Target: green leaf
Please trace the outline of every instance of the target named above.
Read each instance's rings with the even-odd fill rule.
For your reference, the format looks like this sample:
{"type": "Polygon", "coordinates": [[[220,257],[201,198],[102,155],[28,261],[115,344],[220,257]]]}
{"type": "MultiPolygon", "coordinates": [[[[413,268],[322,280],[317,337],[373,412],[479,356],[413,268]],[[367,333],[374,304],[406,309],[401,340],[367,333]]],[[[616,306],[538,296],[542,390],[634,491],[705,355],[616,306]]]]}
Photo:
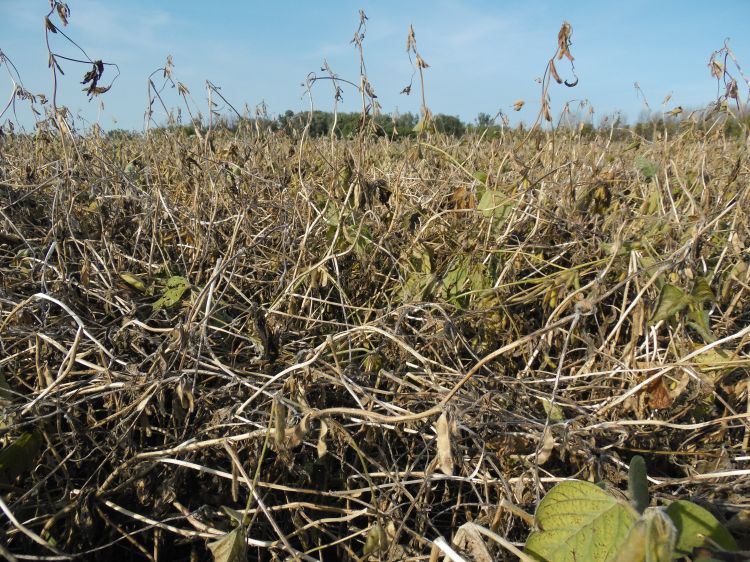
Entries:
{"type": "Polygon", "coordinates": [[[566,481],[557,485],[546,495],[537,508],[535,516],[536,523],[540,530],[532,532],[525,545],[525,551],[537,559],[551,562],[596,561],[609,561],[614,559],[637,518],[635,512],[627,505],[620,502],[592,483],[580,481],[566,481]]]}
{"type": "Polygon", "coordinates": [[[628,475],[628,491],[631,503],[638,512],[642,514],[646,509],[650,502],[649,496],[646,465],[643,456],[637,455],[631,459],[628,475]]]}
{"type": "Polygon", "coordinates": [[[244,538],[243,527],[238,527],[220,538],[207,544],[212,553],[215,562],[239,562],[245,559],[246,544],[244,538]]]}
{"type": "Polygon", "coordinates": [[[37,432],[29,433],[24,433],[12,443],[0,451],[0,484],[11,484],[16,478],[33,469],[40,451],[42,440],[41,436],[37,432]]]}
{"type": "Polygon", "coordinates": [[[657,304],[649,323],[653,324],[662,320],[666,320],[676,315],[691,303],[691,297],[678,287],[670,284],[667,284],[662,287],[657,304]]]}
{"type": "Polygon", "coordinates": [[[486,185],[488,177],[487,172],[478,171],[473,174],[473,175],[476,180],[482,184],[486,185]]]}
{"type": "Polygon", "coordinates": [[[482,212],[485,217],[503,220],[509,217],[513,208],[509,201],[508,197],[502,192],[498,190],[487,189],[484,192],[476,208],[482,212]]]}
{"type": "Polygon", "coordinates": [[[371,527],[367,534],[365,544],[363,550],[363,557],[385,549],[387,546],[387,536],[381,525],[377,524],[371,527]]]}
{"type": "Polygon", "coordinates": [[[165,289],[161,296],[152,306],[153,310],[156,311],[165,308],[170,308],[179,302],[183,296],[191,287],[190,282],[185,278],[181,276],[173,276],[168,279],[166,283],[165,289]]]}
{"type": "Polygon", "coordinates": [[[671,562],[674,556],[677,537],[677,529],[662,507],[647,508],[644,513],[632,527],[614,562],[671,562]]]}
{"type": "Polygon", "coordinates": [[[652,180],[653,178],[657,174],[659,169],[658,164],[652,161],[641,155],[638,155],[635,159],[635,164],[637,169],[644,177],[648,181],[652,180]]]}
{"type": "Polygon", "coordinates": [[[696,330],[701,336],[706,343],[712,343],[717,340],[710,328],[710,320],[708,312],[698,305],[696,304],[691,304],[689,309],[687,325],[696,330]]]}
{"type": "Polygon", "coordinates": [[[727,529],[723,527],[711,513],[694,503],[683,500],[678,500],[669,505],[666,510],[678,531],[678,539],[676,547],[677,553],[685,556],[691,554],[694,548],[703,546],[705,542],[703,537],[709,538],[727,551],[737,551],[737,544],[727,529]]]}
{"type": "Polygon", "coordinates": [[[131,287],[141,292],[146,292],[146,286],[144,282],[137,276],[128,272],[120,272],[120,278],[127,284],[131,287]]]}
{"type": "MultiPolygon", "coordinates": [[[[733,359],[733,354],[726,350],[718,347],[714,347],[697,355],[693,360],[704,374],[708,375],[711,380],[715,381],[729,373],[736,368],[743,365],[738,363],[737,358],[733,359]]],[[[696,346],[697,350],[703,346],[696,346]]]]}
{"type": "Polygon", "coordinates": [[[698,303],[711,302],[715,302],[716,298],[712,290],[708,281],[705,277],[697,277],[695,280],[691,293],[694,301],[698,303]]]}
{"type": "Polygon", "coordinates": [[[463,292],[464,285],[469,277],[469,265],[466,260],[460,260],[452,269],[448,271],[443,279],[443,295],[446,299],[450,299],[463,292]]]}
{"type": "Polygon", "coordinates": [[[244,520],[244,515],[240,512],[234,509],[227,506],[221,506],[222,511],[227,515],[238,525],[242,525],[244,520]]]}
{"type": "Polygon", "coordinates": [[[558,422],[565,420],[565,415],[563,409],[556,403],[553,404],[548,398],[541,397],[540,399],[545,412],[549,417],[551,421],[558,422]]]}

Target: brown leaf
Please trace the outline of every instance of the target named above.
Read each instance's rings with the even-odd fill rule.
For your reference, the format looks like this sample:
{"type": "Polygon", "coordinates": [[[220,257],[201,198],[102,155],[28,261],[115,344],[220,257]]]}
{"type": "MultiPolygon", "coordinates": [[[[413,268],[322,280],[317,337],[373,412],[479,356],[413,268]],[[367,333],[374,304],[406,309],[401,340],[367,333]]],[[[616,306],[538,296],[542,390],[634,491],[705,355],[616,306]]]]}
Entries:
{"type": "Polygon", "coordinates": [[[564,21],[558,34],[558,60],[565,56],[572,62],[575,60],[569,50],[570,40],[570,36],[572,32],[572,27],[568,22],[564,21]]]}
{"type": "Polygon", "coordinates": [[[475,524],[470,522],[462,525],[458,530],[452,540],[452,543],[462,551],[468,553],[473,561],[478,562],[491,562],[495,559],[490,552],[475,524]]]}
{"type": "Polygon", "coordinates": [[[416,48],[416,42],[414,30],[412,25],[410,25],[407,39],[406,48],[407,53],[411,50],[416,48]]]}
{"type": "Polygon", "coordinates": [[[554,449],[555,443],[551,429],[549,427],[545,427],[542,436],[542,445],[541,449],[536,457],[536,464],[539,466],[543,466],[549,459],[554,449]]]}
{"type": "Polygon", "coordinates": [[[720,62],[714,59],[712,59],[708,65],[710,69],[711,74],[714,78],[719,79],[723,76],[724,70],[724,65],[720,62]]]}
{"type": "Polygon", "coordinates": [[[49,31],[53,33],[57,33],[57,29],[55,25],[52,23],[48,17],[45,17],[45,21],[46,29],[49,31]]]}
{"type": "Polygon", "coordinates": [[[523,100],[518,100],[514,102],[513,107],[515,111],[520,111],[525,104],[525,101],[523,100]]]}
{"type": "Polygon", "coordinates": [[[664,381],[664,377],[660,376],[646,387],[643,391],[648,393],[648,402],[650,407],[654,409],[665,409],[670,407],[674,400],[669,391],[664,381]]]}
{"type": "Polygon", "coordinates": [[[557,71],[554,63],[554,59],[550,59],[549,64],[550,71],[551,75],[555,81],[560,85],[563,81],[560,77],[557,71]]]}
{"type": "Polygon", "coordinates": [[[56,5],[58,15],[64,26],[68,26],[68,19],[70,15],[70,10],[67,4],[61,2],[56,5]]]}
{"type": "Polygon", "coordinates": [[[542,102],[542,111],[544,119],[549,122],[552,122],[553,119],[551,114],[548,100],[544,99],[542,102]]]}
{"type": "Polygon", "coordinates": [[[738,88],[736,79],[731,79],[727,84],[725,93],[727,98],[738,100],[738,88]]]}
{"type": "Polygon", "coordinates": [[[325,438],[329,430],[327,424],[321,420],[321,424],[319,436],[318,441],[316,446],[318,458],[321,458],[325,456],[327,452],[327,446],[325,438]]]}
{"type": "Polygon", "coordinates": [[[286,436],[286,427],[287,410],[286,406],[279,397],[275,397],[272,404],[274,423],[274,440],[277,445],[280,446],[284,443],[286,436]]]}
{"type": "Polygon", "coordinates": [[[452,446],[450,422],[444,412],[439,418],[436,425],[437,438],[438,464],[441,471],[447,475],[453,475],[454,471],[454,464],[452,446]]]}
{"type": "Polygon", "coordinates": [[[428,68],[429,66],[422,58],[418,53],[416,56],[416,66],[419,68],[428,68]]]}

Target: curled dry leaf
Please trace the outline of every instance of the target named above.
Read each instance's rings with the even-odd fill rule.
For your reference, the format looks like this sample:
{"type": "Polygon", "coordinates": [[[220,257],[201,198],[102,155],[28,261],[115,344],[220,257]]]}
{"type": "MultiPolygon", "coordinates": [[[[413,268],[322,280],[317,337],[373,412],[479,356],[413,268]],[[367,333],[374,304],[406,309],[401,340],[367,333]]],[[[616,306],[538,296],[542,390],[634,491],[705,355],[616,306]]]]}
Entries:
{"type": "Polygon", "coordinates": [[[444,412],[438,419],[436,426],[437,438],[438,460],[438,465],[441,471],[447,475],[453,475],[454,471],[454,464],[452,447],[450,422],[444,412]]]}
{"type": "Polygon", "coordinates": [[[57,29],[56,27],[51,21],[48,17],[45,17],[45,21],[46,29],[51,32],[53,33],[57,33],[57,29]]]}
{"type": "Polygon", "coordinates": [[[277,446],[281,446],[284,442],[286,434],[286,423],[287,409],[285,404],[277,397],[275,397],[273,402],[274,432],[274,440],[277,446]]]}
{"type": "Polygon", "coordinates": [[[549,102],[546,98],[542,102],[542,111],[544,119],[548,122],[552,122],[552,116],[550,110],[549,102]]]}
{"type": "Polygon", "coordinates": [[[727,83],[725,94],[727,98],[738,100],[738,89],[737,82],[734,78],[727,83]]]}
{"type": "Polygon", "coordinates": [[[416,44],[415,33],[412,25],[410,25],[407,40],[406,47],[406,51],[408,52],[413,49],[416,49],[416,44]]]}
{"type": "Polygon", "coordinates": [[[724,65],[720,62],[714,59],[712,59],[708,65],[711,73],[712,77],[719,79],[723,76],[724,72],[724,65]]]}
{"type": "Polygon", "coordinates": [[[676,116],[682,113],[684,111],[683,110],[682,106],[678,106],[673,109],[666,114],[669,116],[676,116]]]}
{"type": "Polygon", "coordinates": [[[554,80],[560,85],[563,81],[560,77],[558,73],[554,63],[554,59],[550,59],[549,64],[550,73],[554,80]]]}
{"type": "Polygon", "coordinates": [[[537,455],[535,461],[538,466],[543,466],[550,458],[555,445],[554,437],[553,437],[551,429],[549,427],[545,427],[542,436],[542,446],[537,455]]]}
{"type": "Polygon", "coordinates": [[[566,21],[564,21],[558,34],[558,60],[565,56],[572,62],[575,60],[569,50],[570,40],[570,36],[572,32],[572,26],[566,21]]]}
{"type": "Polygon", "coordinates": [[[70,10],[67,4],[62,2],[58,3],[56,7],[58,15],[64,26],[68,26],[68,19],[70,15],[70,10]]]}
{"type": "Polygon", "coordinates": [[[327,425],[325,421],[321,420],[321,424],[319,436],[317,444],[317,450],[318,458],[321,458],[325,456],[327,452],[327,445],[325,441],[325,438],[329,430],[327,425]]]}
{"type": "Polygon", "coordinates": [[[419,68],[428,68],[429,66],[419,54],[417,54],[416,57],[416,66],[419,68]]]}
{"type": "Polygon", "coordinates": [[[518,100],[514,102],[513,107],[515,111],[520,111],[525,104],[525,101],[523,100],[518,100]]]}
{"type": "Polygon", "coordinates": [[[656,409],[665,409],[670,407],[675,399],[671,396],[666,384],[663,376],[660,376],[647,386],[644,390],[648,395],[648,403],[651,408],[656,409]]]}
{"type": "Polygon", "coordinates": [[[476,528],[476,524],[471,522],[461,525],[451,541],[454,545],[471,556],[471,560],[478,562],[491,562],[495,559],[490,552],[480,533],[476,528]]]}

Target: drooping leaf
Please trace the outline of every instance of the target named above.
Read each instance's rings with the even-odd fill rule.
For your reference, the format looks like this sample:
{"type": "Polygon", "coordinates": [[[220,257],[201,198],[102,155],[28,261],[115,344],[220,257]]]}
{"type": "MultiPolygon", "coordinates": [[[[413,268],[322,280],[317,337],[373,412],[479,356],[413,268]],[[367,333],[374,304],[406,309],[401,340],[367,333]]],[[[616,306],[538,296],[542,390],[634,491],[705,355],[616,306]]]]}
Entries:
{"type": "Polygon", "coordinates": [[[706,343],[712,343],[717,340],[710,328],[710,320],[708,312],[699,305],[694,303],[690,305],[688,315],[688,320],[687,324],[698,332],[706,343]]]}
{"type": "Polygon", "coordinates": [[[234,509],[227,506],[221,506],[221,510],[233,520],[235,524],[239,525],[243,524],[244,519],[245,519],[244,515],[240,512],[234,509]]]}
{"type": "Polygon", "coordinates": [[[705,277],[698,277],[695,281],[691,293],[694,301],[701,304],[707,302],[714,302],[716,299],[708,281],[705,277]]]}
{"type": "Polygon", "coordinates": [[[245,558],[246,544],[242,527],[237,527],[220,538],[207,544],[207,545],[213,556],[215,562],[242,562],[245,558]]]}
{"type": "Polygon", "coordinates": [[[696,504],[685,500],[678,500],[669,505],[666,511],[677,529],[679,538],[676,547],[677,553],[685,556],[691,554],[694,548],[705,545],[704,537],[709,538],[727,551],[737,551],[737,544],[731,535],[710,512],[696,504]]]}
{"type": "Polygon", "coordinates": [[[642,514],[646,509],[650,503],[649,496],[646,465],[643,457],[639,455],[635,455],[631,460],[628,475],[628,492],[632,504],[637,511],[642,514]]]}
{"type": "Polygon", "coordinates": [[[152,305],[154,311],[174,306],[181,300],[183,296],[191,287],[190,283],[185,277],[179,276],[173,276],[168,279],[162,296],[152,305]]]}
{"type": "Polygon", "coordinates": [[[662,320],[666,320],[676,315],[691,303],[691,297],[678,287],[670,284],[667,284],[662,287],[656,306],[649,323],[653,324],[662,320]]]}
{"type": "Polygon", "coordinates": [[[0,451],[0,484],[11,484],[18,477],[30,471],[34,468],[42,443],[42,436],[35,432],[28,432],[23,434],[12,443],[0,451]]]}
{"type": "Polygon", "coordinates": [[[595,562],[613,560],[620,549],[636,519],[634,510],[616,499],[592,483],[581,481],[565,481],[554,487],[542,500],[536,510],[536,523],[540,530],[532,532],[525,545],[525,551],[537,559],[552,562],[569,562],[584,560],[595,562]]]}
{"type": "Polygon", "coordinates": [[[366,536],[365,544],[363,550],[363,557],[383,550],[387,547],[387,535],[381,524],[374,524],[369,530],[366,536]]]}

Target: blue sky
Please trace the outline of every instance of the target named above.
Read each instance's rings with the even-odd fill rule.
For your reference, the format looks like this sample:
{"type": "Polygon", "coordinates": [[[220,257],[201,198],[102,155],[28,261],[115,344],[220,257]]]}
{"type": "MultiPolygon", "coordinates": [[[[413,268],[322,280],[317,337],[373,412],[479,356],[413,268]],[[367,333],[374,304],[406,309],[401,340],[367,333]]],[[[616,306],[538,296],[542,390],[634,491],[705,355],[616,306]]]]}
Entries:
{"type": "MultiPolygon", "coordinates": [[[[68,0],[72,14],[66,32],[94,58],[118,63],[121,73],[112,90],[99,100],[89,102],[79,83],[87,67],[63,62],[64,75],[59,86],[58,100],[90,123],[97,121],[104,127],[142,128],[147,99],[146,79],[171,54],[175,63],[174,76],[188,87],[203,113],[206,109],[205,80],[222,87],[221,93],[239,110],[265,102],[271,114],[310,108],[301,85],[308,73],[319,71],[324,58],[339,76],[358,82],[358,55],[350,41],[357,26],[360,6],[369,18],[364,46],[368,74],[385,112],[419,112],[419,97],[399,95],[413,72],[404,49],[409,25],[414,25],[419,51],[430,66],[426,71],[427,102],[434,113],[447,113],[471,122],[480,111],[494,114],[499,110],[531,123],[539,107],[540,85],[536,82],[555,49],[558,29],[564,19],[573,25],[572,45],[579,85],[571,89],[553,84],[551,94],[553,110],[558,111],[567,100],[589,99],[598,119],[619,109],[632,121],[644,107],[633,85],[637,80],[653,109],[660,109],[664,96],[673,95],[667,106],[699,107],[715,98],[716,85],[706,66],[712,51],[721,48],[726,37],[739,62],[750,67],[750,2],[739,0],[710,3],[694,1],[487,1],[459,2],[437,1],[286,2],[133,0],[123,1],[68,0]],[[523,110],[515,115],[511,106],[517,98],[527,101],[523,110]]],[[[49,0],[0,0],[0,48],[18,67],[25,87],[34,93],[50,93],[51,87],[42,22],[49,0]]],[[[333,99],[331,83],[319,82],[312,91],[315,109],[332,110],[333,99]]],[[[12,87],[4,68],[0,68],[0,95],[4,106],[12,87]]],[[[79,52],[55,35],[54,51],[77,58],[79,52]]],[[[345,88],[343,110],[358,110],[357,92],[345,88]]],[[[175,108],[181,103],[175,91],[166,92],[166,101],[175,108]]],[[[26,126],[33,122],[27,109],[21,109],[20,120],[26,126]]],[[[571,76],[567,64],[557,65],[564,79],[571,76]]]]}

